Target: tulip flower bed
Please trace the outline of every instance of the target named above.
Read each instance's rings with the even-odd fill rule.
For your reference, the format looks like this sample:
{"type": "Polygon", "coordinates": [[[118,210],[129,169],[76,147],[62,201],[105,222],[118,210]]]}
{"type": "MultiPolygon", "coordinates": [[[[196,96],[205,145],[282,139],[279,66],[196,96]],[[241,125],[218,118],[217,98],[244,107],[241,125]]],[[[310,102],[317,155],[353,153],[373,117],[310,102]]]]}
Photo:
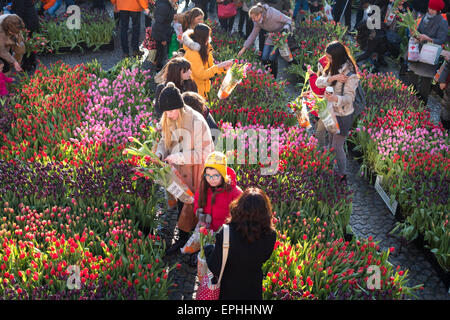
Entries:
{"type": "Polygon", "coordinates": [[[168,278],[169,267],[163,264],[164,245],[159,238],[152,235],[146,236],[135,228],[132,221],[129,217],[134,209],[128,204],[106,203],[99,208],[93,207],[81,208],[75,203],[70,206],[49,206],[45,209],[34,209],[21,203],[17,207],[11,206],[6,202],[1,207],[0,244],[0,299],[75,299],[79,300],[90,299],[166,299],[168,290],[172,284],[168,278]],[[73,280],[77,274],[70,270],[70,265],[74,271],[76,265],[79,269],[79,284],[71,290],[68,286],[78,284],[73,280]]]}
{"type": "MultiPolygon", "coordinates": [[[[244,189],[250,186],[257,186],[265,190],[272,202],[276,215],[274,221],[279,235],[274,252],[262,269],[266,276],[263,282],[263,299],[400,299],[411,296],[420,286],[410,288],[406,286],[407,272],[396,269],[388,262],[389,252],[379,252],[379,245],[371,240],[357,240],[350,237],[349,219],[352,209],[352,193],[347,186],[339,183],[339,178],[332,172],[333,158],[329,151],[318,151],[316,138],[309,136],[305,128],[279,126],[281,130],[278,148],[280,157],[278,174],[267,176],[261,174],[262,163],[252,164],[251,158],[246,156],[246,164],[235,166],[239,186],[244,189]],[[380,268],[380,288],[376,290],[368,289],[369,266],[376,266],[380,268]]],[[[250,141],[241,141],[249,137],[251,129],[257,134],[262,130],[275,129],[261,125],[251,126],[244,126],[239,123],[234,127],[228,123],[220,123],[224,138],[234,137],[250,151],[257,147],[250,141]]],[[[275,149],[273,138],[268,134],[268,148],[275,149]]],[[[234,149],[233,155],[239,157],[238,151],[234,149]]]]}
{"type": "Polygon", "coordinates": [[[448,193],[450,186],[450,179],[449,136],[442,128],[431,123],[429,113],[413,94],[410,88],[405,87],[398,79],[391,75],[370,75],[364,74],[362,85],[366,92],[368,107],[359,120],[359,126],[350,139],[357,149],[362,152],[362,169],[368,168],[377,174],[383,176],[383,188],[398,202],[401,209],[401,220],[395,229],[408,240],[414,240],[420,236],[424,238],[427,245],[444,271],[450,271],[450,228],[448,224],[448,214],[449,210],[448,193]]]}
{"type": "Polygon", "coordinates": [[[136,70],[123,70],[109,80],[88,73],[85,66],[70,67],[59,63],[48,69],[41,66],[33,77],[21,80],[15,97],[2,108],[1,118],[0,181],[0,299],[167,299],[171,282],[167,276],[171,268],[162,262],[165,246],[155,231],[159,223],[158,214],[162,204],[159,188],[152,181],[135,177],[132,163],[124,158],[121,152],[127,142],[123,137],[139,130],[141,125],[152,121],[150,112],[146,110],[149,101],[146,87],[149,76],[136,70]],[[76,278],[69,266],[79,266],[80,287],[72,290],[67,283],[76,278]]]}
{"type": "Polygon", "coordinates": [[[83,122],[74,130],[74,136],[85,146],[92,144],[100,143],[106,146],[122,145],[128,143],[128,137],[132,136],[139,137],[141,134],[139,130],[140,127],[152,121],[152,112],[146,110],[151,102],[147,88],[147,84],[150,80],[149,72],[144,72],[141,76],[139,69],[125,70],[114,80],[110,81],[106,78],[91,77],[91,85],[88,92],[89,101],[85,109],[82,114],[83,122]]]}
{"type": "MultiPolygon", "coordinates": [[[[220,27],[218,22],[207,18],[206,24],[211,27],[211,44],[214,50],[213,53],[214,59],[217,61],[223,61],[236,58],[238,53],[243,46],[244,40],[236,33],[231,35],[227,32],[224,32],[220,27]]],[[[254,50],[248,50],[242,55],[241,59],[249,61],[257,61],[258,57],[254,50]]]]}
{"type": "Polygon", "coordinates": [[[88,50],[97,51],[103,49],[107,49],[111,50],[114,46],[113,38],[115,26],[115,21],[107,12],[92,11],[88,9],[81,8],[80,16],[81,20],[79,29],[69,29],[68,25],[72,24],[75,18],[65,14],[60,18],[41,19],[42,37],[48,40],[46,48],[50,52],[58,54],[65,52],[81,52],[88,50]]]}
{"type": "Polygon", "coordinates": [[[301,240],[294,242],[289,239],[289,231],[286,235],[279,233],[274,252],[263,268],[266,276],[263,282],[263,299],[296,300],[336,299],[349,300],[398,299],[411,298],[420,285],[412,288],[405,287],[407,272],[394,268],[388,261],[389,252],[379,252],[379,247],[370,237],[366,240],[346,241],[342,238],[333,237],[332,227],[325,221],[315,218],[302,218],[302,213],[298,212],[294,215],[301,223],[295,223],[296,229],[300,229],[303,235],[301,240]],[[368,277],[374,272],[369,270],[370,266],[379,266],[380,274],[379,289],[373,281],[368,277]],[[318,233],[307,234],[310,229],[317,229],[318,233]]]}
{"type": "MultiPolygon", "coordinates": [[[[297,120],[287,107],[288,99],[286,87],[288,83],[284,80],[280,81],[276,81],[271,73],[264,69],[260,63],[253,63],[247,69],[247,76],[239,83],[231,94],[227,99],[218,100],[217,95],[225,75],[219,75],[213,80],[208,103],[212,114],[215,119],[220,119],[226,122],[236,123],[240,122],[244,125],[251,125],[278,126],[282,124],[294,124],[297,120]]],[[[239,63],[246,63],[242,61],[239,63]]]]}

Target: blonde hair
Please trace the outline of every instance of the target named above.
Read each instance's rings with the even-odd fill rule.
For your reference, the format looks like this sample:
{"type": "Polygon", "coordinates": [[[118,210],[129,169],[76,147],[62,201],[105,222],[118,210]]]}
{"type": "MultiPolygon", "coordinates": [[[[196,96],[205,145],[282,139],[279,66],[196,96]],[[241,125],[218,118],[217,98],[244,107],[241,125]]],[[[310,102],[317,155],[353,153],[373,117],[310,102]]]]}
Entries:
{"type": "Polygon", "coordinates": [[[250,17],[265,13],[266,11],[262,3],[258,2],[257,4],[253,6],[249,9],[248,13],[250,17]]]}
{"type": "Polygon", "coordinates": [[[162,137],[164,138],[165,146],[167,150],[171,149],[172,145],[175,143],[180,142],[180,137],[175,135],[177,134],[176,130],[182,128],[183,118],[185,114],[185,109],[184,107],[177,110],[179,110],[179,115],[177,119],[176,120],[172,120],[167,116],[167,112],[163,112],[160,122],[162,129],[162,137]],[[175,137],[175,141],[172,141],[172,133],[174,133],[175,137]]]}

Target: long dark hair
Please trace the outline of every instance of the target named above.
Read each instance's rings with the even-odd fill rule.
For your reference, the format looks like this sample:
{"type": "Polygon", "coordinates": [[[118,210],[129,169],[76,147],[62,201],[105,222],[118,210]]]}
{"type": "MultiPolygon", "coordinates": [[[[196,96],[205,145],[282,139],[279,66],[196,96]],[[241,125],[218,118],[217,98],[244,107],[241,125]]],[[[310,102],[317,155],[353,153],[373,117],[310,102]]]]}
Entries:
{"type": "MultiPolygon", "coordinates": [[[[324,71],[324,74],[335,75],[339,73],[339,69],[348,61],[352,64],[354,73],[357,69],[356,67],[356,63],[353,57],[352,57],[349,49],[338,41],[333,41],[327,45],[325,52],[332,56],[331,63],[329,62],[324,71]]],[[[333,87],[336,83],[336,80],[332,83],[333,87]]]]}
{"type": "Polygon", "coordinates": [[[192,40],[200,44],[200,49],[199,53],[203,63],[207,63],[208,61],[208,56],[211,49],[210,45],[209,44],[209,39],[211,30],[210,27],[205,24],[201,23],[194,28],[194,31],[190,36],[192,40]]]}
{"type": "Polygon", "coordinates": [[[183,81],[181,78],[181,72],[185,72],[189,70],[191,66],[190,62],[186,59],[182,57],[178,57],[170,60],[167,64],[164,71],[163,78],[165,83],[173,82],[178,89],[182,91],[183,85],[183,81]]]}
{"type": "Polygon", "coordinates": [[[250,242],[253,242],[257,240],[263,235],[275,230],[273,223],[273,217],[272,206],[270,200],[264,191],[255,187],[249,187],[241,195],[230,204],[230,217],[227,221],[227,223],[231,222],[237,224],[237,229],[241,234],[245,238],[250,242]]]}
{"type": "Polygon", "coordinates": [[[222,176],[221,177],[222,182],[219,186],[215,187],[211,187],[211,185],[207,182],[205,177],[206,169],[215,169],[210,167],[205,167],[203,173],[199,188],[199,194],[198,207],[201,208],[205,208],[207,204],[207,199],[208,189],[212,188],[212,195],[211,204],[212,206],[215,202],[215,198],[217,194],[224,192],[228,192],[232,189],[230,180],[227,184],[222,176]]]}

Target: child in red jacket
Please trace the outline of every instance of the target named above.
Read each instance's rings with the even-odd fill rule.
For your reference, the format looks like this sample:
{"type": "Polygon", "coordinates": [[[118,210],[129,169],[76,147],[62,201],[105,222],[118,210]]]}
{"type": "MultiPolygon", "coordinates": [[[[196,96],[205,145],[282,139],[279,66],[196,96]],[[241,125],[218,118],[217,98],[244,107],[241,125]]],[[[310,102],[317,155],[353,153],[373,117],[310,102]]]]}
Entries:
{"type": "MultiPolygon", "coordinates": [[[[323,97],[326,88],[320,88],[316,86],[316,81],[318,77],[318,74],[323,72],[328,63],[328,60],[326,56],[324,56],[319,59],[318,68],[318,72],[314,73],[310,65],[307,66],[307,71],[310,75],[309,82],[311,89],[314,93],[320,97],[323,97]]],[[[315,128],[315,135],[318,140],[319,147],[323,147],[327,145],[326,142],[326,134],[327,132],[320,118],[316,123],[315,128]]]]}
{"type": "Polygon", "coordinates": [[[15,79],[7,77],[3,72],[4,63],[0,62],[0,95],[1,97],[9,95],[8,94],[7,82],[8,83],[10,83],[15,79]]]}
{"type": "Polygon", "coordinates": [[[308,65],[307,70],[307,71],[310,75],[309,81],[311,89],[315,94],[319,96],[323,96],[325,92],[325,88],[320,88],[316,86],[316,81],[318,77],[318,74],[323,72],[328,63],[328,60],[326,56],[324,56],[319,59],[318,68],[318,72],[316,73],[313,72],[311,66],[308,65]]]}
{"type": "Polygon", "coordinates": [[[232,168],[227,167],[226,156],[219,152],[213,152],[208,157],[205,163],[204,175],[201,181],[200,186],[194,197],[194,212],[197,212],[197,208],[202,208],[204,213],[211,216],[210,229],[216,232],[224,223],[229,216],[229,206],[231,202],[241,195],[242,191],[237,185],[236,174],[232,168]]]}

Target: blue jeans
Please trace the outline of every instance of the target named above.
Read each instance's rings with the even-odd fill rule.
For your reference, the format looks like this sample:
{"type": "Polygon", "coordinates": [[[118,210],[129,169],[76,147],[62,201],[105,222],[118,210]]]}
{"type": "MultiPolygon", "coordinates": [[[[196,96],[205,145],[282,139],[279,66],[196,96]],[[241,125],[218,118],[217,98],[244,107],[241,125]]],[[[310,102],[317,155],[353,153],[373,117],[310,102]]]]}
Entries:
{"type": "Polygon", "coordinates": [[[271,55],[272,51],[273,51],[274,47],[273,45],[269,45],[265,44],[262,52],[262,56],[261,57],[262,61],[270,61],[272,62],[277,61],[279,54],[279,50],[277,49],[273,55],[271,55]]]}
{"type": "Polygon", "coordinates": [[[300,8],[301,6],[302,10],[307,11],[308,9],[308,0],[296,0],[295,5],[295,6],[293,14],[293,18],[295,19],[297,15],[300,10],[300,8]]]}
{"type": "Polygon", "coordinates": [[[133,51],[135,52],[139,51],[139,38],[140,32],[141,12],[124,11],[120,11],[119,14],[121,37],[121,43],[122,49],[124,54],[129,54],[128,33],[129,21],[130,17],[132,21],[132,31],[131,46],[133,51]]]}
{"type": "Polygon", "coordinates": [[[48,14],[52,16],[55,16],[56,11],[57,11],[62,4],[62,0],[56,0],[56,3],[51,7],[47,10],[48,14]]]}

